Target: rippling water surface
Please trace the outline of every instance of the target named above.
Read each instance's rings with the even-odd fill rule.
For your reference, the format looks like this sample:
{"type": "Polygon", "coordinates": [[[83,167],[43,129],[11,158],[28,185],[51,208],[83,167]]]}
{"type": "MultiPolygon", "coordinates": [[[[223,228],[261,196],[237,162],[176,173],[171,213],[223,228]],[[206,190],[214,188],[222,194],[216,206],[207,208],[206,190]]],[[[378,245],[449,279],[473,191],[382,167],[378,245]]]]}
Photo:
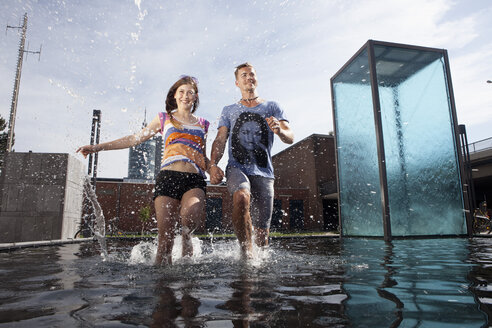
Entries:
{"type": "Polygon", "coordinates": [[[96,242],[24,249],[0,252],[0,327],[132,327],[136,326],[163,327],[480,327],[487,327],[492,303],[492,251],[492,238],[461,239],[398,240],[388,243],[378,240],[323,238],[275,239],[267,250],[257,250],[255,259],[246,263],[238,258],[239,249],[236,240],[206,241],[194,240],[196,254],[192,259],[182,259],[175,253],[175,264],[169,267],[155,267],[151,264],[155,246],[150,242],[108,241],[109,260],[103,261],[100,246],[96,242]]]}

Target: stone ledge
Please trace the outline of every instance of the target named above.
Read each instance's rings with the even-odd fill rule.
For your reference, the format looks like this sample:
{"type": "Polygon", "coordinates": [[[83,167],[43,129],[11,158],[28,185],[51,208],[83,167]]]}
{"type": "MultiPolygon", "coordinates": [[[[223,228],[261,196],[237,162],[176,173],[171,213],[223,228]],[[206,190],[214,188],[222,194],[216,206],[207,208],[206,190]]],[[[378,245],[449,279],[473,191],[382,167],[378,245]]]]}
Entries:
{"type": "Polygon", "coordinates": [[[94,241],[94,238],[79,238],[75,239],[55,240],[36,241],[24,242],[4,243],[0,243],[0,251],[5,251],[23,248],[33,247],[50,246],[68,244],[79,243],[89,241],[94,241]]]}

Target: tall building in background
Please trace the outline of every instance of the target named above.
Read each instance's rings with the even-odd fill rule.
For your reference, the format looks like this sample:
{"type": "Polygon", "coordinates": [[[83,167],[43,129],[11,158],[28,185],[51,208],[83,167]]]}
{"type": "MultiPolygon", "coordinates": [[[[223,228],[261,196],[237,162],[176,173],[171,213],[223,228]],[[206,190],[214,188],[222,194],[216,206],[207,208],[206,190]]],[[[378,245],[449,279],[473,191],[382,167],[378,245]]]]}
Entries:
{"type": "MultiPolygon", "coordinates": [[[[155,179],[160,169],[162,154],[162,138],[158,135],[157,135],[147,141],[129,149],[128,176],[124,181],[151,181],[155,179]]],[[[145,116],[142,126],[144,128],[147,124],[145,116]]]]}

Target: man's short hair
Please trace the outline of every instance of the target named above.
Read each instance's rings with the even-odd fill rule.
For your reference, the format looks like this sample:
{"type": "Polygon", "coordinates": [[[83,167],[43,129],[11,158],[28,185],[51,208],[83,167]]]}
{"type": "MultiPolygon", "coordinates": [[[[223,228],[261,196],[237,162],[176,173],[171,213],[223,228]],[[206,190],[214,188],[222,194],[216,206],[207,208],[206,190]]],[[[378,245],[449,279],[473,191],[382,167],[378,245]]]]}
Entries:
{"type": "Polygon", "coordinates": [[[238,75],[239,70],[245,67],[249,67],[254,68],[252,64],[248,62],[245,62],[245,63],[238,65],[235,70],[234,73],[236,79],[237,81],[238,75]]]}

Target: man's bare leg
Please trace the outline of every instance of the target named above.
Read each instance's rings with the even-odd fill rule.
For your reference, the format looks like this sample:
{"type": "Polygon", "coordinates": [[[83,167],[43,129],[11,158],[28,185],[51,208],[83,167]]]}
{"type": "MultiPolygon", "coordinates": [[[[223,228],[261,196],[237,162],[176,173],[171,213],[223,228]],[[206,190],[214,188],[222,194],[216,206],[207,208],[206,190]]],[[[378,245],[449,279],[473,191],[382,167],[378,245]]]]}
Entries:
{"type": "Polygon", "coordinates": [[[233,194],[233,213],[232,218],[234,230],[240,244],[242,255],[248,257],[252,257],[252,225],[250,211],[250,192],[246,189],[240,189],[233,194]]]}

